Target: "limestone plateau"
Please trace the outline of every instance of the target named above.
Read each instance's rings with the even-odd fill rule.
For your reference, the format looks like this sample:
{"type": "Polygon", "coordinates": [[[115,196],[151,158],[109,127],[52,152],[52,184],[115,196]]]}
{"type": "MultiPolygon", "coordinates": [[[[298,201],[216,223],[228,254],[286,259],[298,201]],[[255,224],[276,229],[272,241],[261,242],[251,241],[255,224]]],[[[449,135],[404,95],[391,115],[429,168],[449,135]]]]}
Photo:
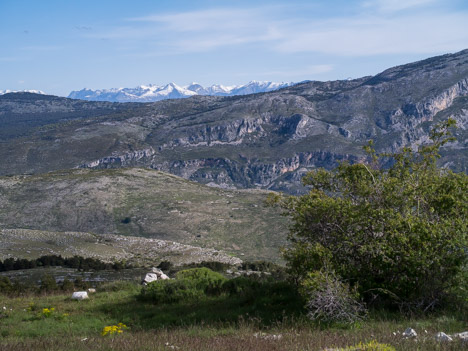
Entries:
{"type": "Polygon", "coordinates": [[[318,167],[333,168],[341,159],[356,162],[365,158],[362,147],[370,139],[374,140],[378,152],[393,152],[404,146],[415,147],[428,141],[428,134],[433,124],[451,117],[457,120],[456,141],[446,146],[442,151],[441,165],[460,171],[467,171],[468,157],[468,49],[457,53],[439,56],[389,69],[377,75],[357,79],[325,82],[309,81],[271,92],[231,97],[201,96],[150,103],[118,103],[85,101],[28,93],[11,93],[0,96],[0,175],[40,173],[69,168],[100,168],[144,167],[164,171],[205,184],[227,188],[261,188],[297,193],[304,190],[300,184],[301,176],[308,170],[318,167]]]}

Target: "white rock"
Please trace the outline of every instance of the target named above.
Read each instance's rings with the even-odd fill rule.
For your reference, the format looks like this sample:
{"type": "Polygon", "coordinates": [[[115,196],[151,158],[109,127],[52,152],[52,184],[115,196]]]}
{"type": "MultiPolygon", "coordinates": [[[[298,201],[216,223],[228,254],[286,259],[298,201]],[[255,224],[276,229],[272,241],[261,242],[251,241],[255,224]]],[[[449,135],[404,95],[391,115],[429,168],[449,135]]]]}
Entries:
{"type": "Polygon", "coordinates": [[[277,341],[282,339],[282,334],[267,334],[262,332],[253,333],[255,338],[260,338],[266,340],[275,340],[277,341]]]}
{"type": "Polygon", "coordinates": [[[464,332],[455,334],[452,336],[460,339],[464,342],[467,342],[468,344],[468,331],[466,331],[464,332]]]}
{"type": "Polygon", "coordinates": [[[166,275],[167,274],[162,273],[159,278],[163,280],[171,279],[166,275]]]}
{"type": "Polygon", "coordinates": [[[417,337],[417,334],[415,330],[411,328],[407,328],[403,333],[402,336],[406,338],[413,338],[417,337]]]}
{"type": "Polygon", "coordinates": [[[89,293],[96,293],[96,289],[92,288],[90,288],[86,291],[89,293]]]}
{"type": "Polygon", "coordinates": [[[442,342],[450,342],[454,340],[448,335],[443,332],[438,332],[435,337],[437,341],[442,342]]]}
{"type": "Polygon", "coordinates": [[[75,300],[81,300],[88,299],[89,297],[87,292],[85,291],[81,291],[77,292],[74,292],[72,295],[72,299],[75,300]]]}
{"type": "Polygon", "coordinates": [[[151,282],[159,280],[158,279],[156,273],[147,273],[144,278],[142,284],[146,285],[151,282]]]}
{"type": "Polygon", "coordinates": [[[151,272],[156,274],[159,275],[163,274],[163,271],[161,269],[153,267],[151,270],[151,272]]]}

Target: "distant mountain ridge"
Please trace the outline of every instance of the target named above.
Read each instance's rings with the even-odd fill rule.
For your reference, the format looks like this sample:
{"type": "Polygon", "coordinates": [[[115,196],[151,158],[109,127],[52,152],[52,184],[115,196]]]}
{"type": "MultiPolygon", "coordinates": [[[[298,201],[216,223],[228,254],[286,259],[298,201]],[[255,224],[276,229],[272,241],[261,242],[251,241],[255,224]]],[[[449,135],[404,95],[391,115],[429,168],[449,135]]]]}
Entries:
{"type": "Polygon", "coordinates": [[[142,167],[163,171],[205,184],[225,188],[257,188],[285,191],[293,194],[305,192],[300,180],[306,171],[320,167],[335,168],[338,161],[361,162],[367,157],[362,148],[371,138],[378,153],[393,153],[405,146],[415,149],[429,141],[429,133],[436,123],[454,117],[459,127],[454,131],[455,141],[444,146],[439,164],[452,170],[468,172],[468,49],[457,53],[439,56],[387,69],[379,74],[356,79],[324,82],[308,81],[266,93],[231,96],[207,96],[197,95],[184,99],[172,99],[148,103],[126,103],[79,100],[27,93],[13,93],[0,96],[0,175],[34,174],[75,167],[96,169],[142,167]]]}
{"type": "Polygon", "coordinates": [[[152,84],[139,86],[134,88],[118,88],[94,90],[88,89],[84,89],[77,91],[73,91],[67,96],[69,98],[93,101],[126,102],[154,102],[167,99],[172,99],[187,98],[196,95],[221,96],[227,96],[244,95],[257,93],[268,92],[291,86],[296,83],[278,83],[266,81],[252,81],[244,85],[238,85],[228,86],[217,84],[205,87],[197,83],[193,83],[182,87],[174,83],[170,83],[162,86],[152,84]]]}

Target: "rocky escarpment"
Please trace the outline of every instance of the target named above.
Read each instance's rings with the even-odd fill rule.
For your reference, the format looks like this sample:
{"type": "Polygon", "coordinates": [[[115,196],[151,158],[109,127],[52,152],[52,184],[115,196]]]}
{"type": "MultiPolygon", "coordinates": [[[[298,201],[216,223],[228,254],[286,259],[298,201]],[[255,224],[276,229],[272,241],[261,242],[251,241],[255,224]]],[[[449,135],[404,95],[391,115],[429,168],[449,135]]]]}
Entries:
{"type": "Polygon", "coordinates": [[[174,174],[184,178],[213,186],[219,186],[225,188],[260,188],[285,191],[295,193],[303,190],[300,184],[300,179],[308,170],[318,167],[323,167],[343,161],[355,162],[359,159],[355,155],[341,154],[335,154],[325,151],[296,153],[291,157],[283,158],[271,163],[266,163],[256,159],[248,159],[241,156],[239,160],[233,160],[225,158],[212,158],[183,161],[164,162],[160,163],[154,157],[154,151],[143,150],[139,152],[129,153],[119,156],[108,157],[81,165],[81,168],[88,168],[105,169],[139,165],[174,174]]]}
{"type": "Polygon", "coordinates": [[[458,128],[455,132],[456,142],[447,145],[442,151],[441,164],[458,171],[466,170],[468,162],[468,49],[455,54],[444,55],[409,64],[391,68],[375,76],[343,81],[319,82],[309,81],[268,93],[231,97],[196,96],[188,99],[167,100],[155,103],[96,105],[92,102],[79,101],[91,115],[77,116],[78,106],[76,100],[55,100],[41,95],[38,99],[52,99],[51,106],[63,103],[70,111],[62,110],[60,117],[54,112],[48,117],[42,106],[37,113],[40,118],[31,122],[19,112],[31,103],[32,96],[7,94],[0,97],[0,112],[8,110],[3,116],[9,121],[0,132],[0,158],[4,161],[0,166],[0,174],[35,173],[74,167],[95,168],[146,167],[165,171],[207,184],[233,188],[253,187],[294,192],[301,190],[300,177],[306,171],[317,167],[334,168],[340,160],[358,161],[366,158],[361,148],[372,138],[378,152],[397,152],[403,145],[415,148],[428,141],[429,132],[436,123],[450,117],[458,120],[458,128]],[[18,112],[14,118],[7,118],[13,109],[18,112]]]}
{"type": "Polygon", "coordinates": [[[100,169],[107,168],[111,168],[130,167],[138,165],[138,163],[144,164],[146,160],[155,154],[154,148],[149,148],[141,150],[124,153],[123,155],[118,155],[105,157],[100,159],[85,163],[79,166],[79,168],[96,168],[100,169]]]}

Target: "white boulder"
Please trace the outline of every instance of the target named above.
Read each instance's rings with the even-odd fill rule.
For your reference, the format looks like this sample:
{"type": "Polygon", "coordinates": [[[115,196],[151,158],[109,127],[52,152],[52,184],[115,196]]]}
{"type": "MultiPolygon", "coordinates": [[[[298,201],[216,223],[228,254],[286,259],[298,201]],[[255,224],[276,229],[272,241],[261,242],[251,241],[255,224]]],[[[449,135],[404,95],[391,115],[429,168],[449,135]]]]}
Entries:
{"type": "Polygon", "coordinates": [[[94,288],[88,288],[87,291],[89,293],[96,293],[96,289],[94,288]]]}
{"type": "Polygon", "coordinates": [[[159,275],[163,274],[163,271],[161,269],[153,267],[151,270],[151,272],[156,274],[159,275]]]}
{"type": "Polygon", "coordinates": [[[466,343],[468,343],[468,331],[466,331],[464,332],[458,333],[453,335],[453,337],[459,338],[462,341],[466,343]]]}
{"type": "Polygon", "coordinates": [[[145,285],[146,285],[151,282],[159,280],[156,274],[156,273],[147,273],[144,278],[142,284],[145,285]]]}
{"type": "Polygon", "coordinates": [[[161,269],[153,267],[150,272],[146,274],[142,282],[143,285],[146,285],[151,282],[159,280],[165,280],[170,279],[161,269]]]}
{"type": "Polygon", "coordinates": [[[443,332],[438,332],[435,337],[437,341],[442,342],[449,342],[453,341],[452,337],[451,337],[443,332]]]}
{"type": "Polygon", "coordinates": [[[75,300],[81,300],[88,299],[89,297],[87,292],[85,291],[77,291],[79,292],[74,292],[72,295],[72,299],[75,300]]]}
{"type": "Polygon", "coordinates": [[[415,330],[411,328],[407,328],[402,334],[403,337],[408,338],[416,338],[417,336],[417,334],[415,330]]]}

